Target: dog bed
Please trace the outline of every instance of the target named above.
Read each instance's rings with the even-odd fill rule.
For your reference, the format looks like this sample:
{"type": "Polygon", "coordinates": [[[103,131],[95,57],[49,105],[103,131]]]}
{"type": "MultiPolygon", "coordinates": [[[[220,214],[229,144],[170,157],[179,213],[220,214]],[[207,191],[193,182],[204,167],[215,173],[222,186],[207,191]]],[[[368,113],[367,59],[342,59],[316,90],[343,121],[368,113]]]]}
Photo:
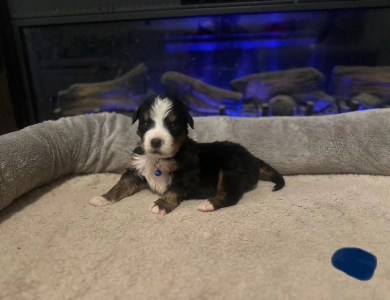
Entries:
{"type": "Polygon", "coordinates": [[[88,205],[88,200],[107,191],[119,178],[137,141],[136,126],[125,116],[107,113],[72,117],[46,122],[0,137],[0,209],[0,269],[0,299],[327,299],[385,299],[390,293],[389,213],[390,175],[388,148],[390,144],[390,110],[384,109],[321,117],[265,118],[254,119],[221,117],[195,118],[195,130],[189,134],[198,141],[231,140],[242,144],[286,176],[286,187],[278,192],[272,192],[272,183],[259,182],[258,187],[246,194],[237,205],[210,213],[196,211],[199,200],[186,201],[166,217],[148,213],[148,205],[157,198],[150,191],[143,191],[111,206],[98,208],[88,205]],[[360,281],[334,268],[331,263],[333,253],[343,247],[359,247],[377,256],[377,267],[371,281],[360,281]]]}

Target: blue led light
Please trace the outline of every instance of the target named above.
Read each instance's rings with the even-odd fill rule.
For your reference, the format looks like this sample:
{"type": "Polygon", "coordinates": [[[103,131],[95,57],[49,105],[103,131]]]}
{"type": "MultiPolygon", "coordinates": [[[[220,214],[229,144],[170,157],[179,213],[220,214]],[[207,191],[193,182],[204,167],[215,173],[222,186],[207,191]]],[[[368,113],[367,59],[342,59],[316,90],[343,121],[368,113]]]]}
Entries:
{"type": "Polygon", "coordinates": [[[295,39],[277,39],[261,40],[239,41],[225,41],[203,42],[174,43],[168,43],[165,47],[167,52],[181,52],[204,51],[212,51],[240,49],[244,50],[251,49],[273,48],[290,47],[309,46],[315,42],[315,38],[297,38],[295,39]]]}

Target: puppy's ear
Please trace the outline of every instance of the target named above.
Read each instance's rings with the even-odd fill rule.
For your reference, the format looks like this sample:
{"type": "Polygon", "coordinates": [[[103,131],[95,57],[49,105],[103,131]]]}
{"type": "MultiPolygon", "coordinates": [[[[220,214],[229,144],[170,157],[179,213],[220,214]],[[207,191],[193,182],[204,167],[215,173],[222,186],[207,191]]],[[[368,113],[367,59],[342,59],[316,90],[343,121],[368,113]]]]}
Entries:
{"type": "Polygon", "coordinates": [[[192,117],[187,111],[186,114],[187,121],[189,125],[193,130],[194,128],[194,122],[192,117]]]}
{"type": "Polygon", "coordinates": [[[133,124],[138,120],[139,116],[139,109],[137,109],[134,113],[132,119],[132,124],[133,124]]]}

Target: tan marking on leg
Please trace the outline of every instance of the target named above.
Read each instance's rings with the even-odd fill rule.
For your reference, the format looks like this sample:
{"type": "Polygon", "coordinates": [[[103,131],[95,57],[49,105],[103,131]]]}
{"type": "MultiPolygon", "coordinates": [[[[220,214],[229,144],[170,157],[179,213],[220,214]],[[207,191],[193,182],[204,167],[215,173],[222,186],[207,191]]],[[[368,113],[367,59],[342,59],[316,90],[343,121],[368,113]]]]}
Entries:
{"type": "Polygon", "coordinates": [[[134,184],[134,183],[127,179],[120,179],[116,185],[109,190],[109,192],[101,196],[97,196],[93,198],[88,203],[94,206],[103,206],[112,204],[124,198],[125,197],[130,196],[134,194],[146,186],[144,185],[140,185],[138,186],[134,184]]]}
{"type": "Polygon", "coordinates": [[[222,191],[218,191],[216,196],[213,197],[203,202],[198,206],[198,210],[205,212],[210,211],[212,211],[218,208],[221,208],[225,206],[225,198],[226,194],[222,191]]]}
{"type": "Polygon", "coordinates": [[[150,205],[149,209],[152,213],[164,215],[170,212],[174,209],[180,204],[180,200],[179,196],[175,193],[169,190],[167,190],[159,199],[150,205]]]}
{"type": "Polygon", "coordinates": [[[141,189],[141,186],[138,186],[134,184],[134,183],[127,179],[122,179],[118,181],[118,182],[109,192],[103,195],[103,197],[109,200],[111,200],[115,202],[120,200],[124,198],[125,197],[133,195],[135,193],[141,189]]]}
{"type": "Polygon", "coordinates": [[[198,210],[205,212],[212,211],[216,209],[216,208],[220,208],[225,206],[224,203],[225,197],[226,195],[223,186],[224,182],[223,178],[223,172],[224,171],[220,170],[218,175],[217,194],[213,197],[203,202],[198,206],[198,210]]]}
{"type": "Polygon", "coordinates": [[[179,199],[178,195],[175,193],[169,190],[167,190],[162,196],[161,198],[167,203],[171,204],[172,205],[178,205],[179,199]]]}

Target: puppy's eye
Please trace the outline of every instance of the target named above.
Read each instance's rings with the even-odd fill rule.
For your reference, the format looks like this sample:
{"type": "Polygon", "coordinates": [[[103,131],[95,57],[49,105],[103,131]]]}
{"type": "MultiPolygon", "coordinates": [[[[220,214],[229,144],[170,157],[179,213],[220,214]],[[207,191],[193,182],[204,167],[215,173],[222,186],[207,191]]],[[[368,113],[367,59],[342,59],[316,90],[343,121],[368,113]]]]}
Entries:
{"type": "Polygon", "coordinates": [[[179,125],[176,123],[171,123],[171,127],[177,127],[179,125]]]}
{"type": "Polygon", "coordinates": [[[147,122],[142,122],[142,126],[146,126],[144,127],[148,126],[149,123],[147,122]]]}

